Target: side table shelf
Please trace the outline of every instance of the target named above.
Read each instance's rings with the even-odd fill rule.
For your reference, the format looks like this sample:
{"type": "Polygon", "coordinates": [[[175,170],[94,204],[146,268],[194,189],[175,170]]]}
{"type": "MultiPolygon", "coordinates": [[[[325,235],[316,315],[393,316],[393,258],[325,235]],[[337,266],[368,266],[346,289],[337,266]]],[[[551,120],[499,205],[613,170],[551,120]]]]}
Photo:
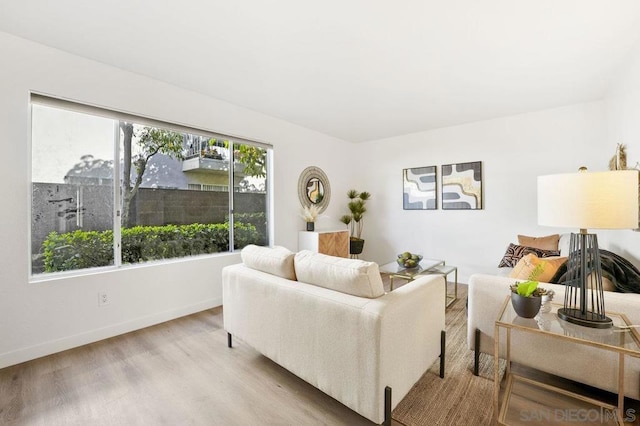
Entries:
{"type": "Polygon", "coordinates": [[[503,425],[558,424],[580,424],[590,420],[602,420],[597,424],[608,425],[619,425],[615,406],[521,376],[512,373],[508,375],[505,390],[505,394],[498,419],[498,424],[503,425]]]}

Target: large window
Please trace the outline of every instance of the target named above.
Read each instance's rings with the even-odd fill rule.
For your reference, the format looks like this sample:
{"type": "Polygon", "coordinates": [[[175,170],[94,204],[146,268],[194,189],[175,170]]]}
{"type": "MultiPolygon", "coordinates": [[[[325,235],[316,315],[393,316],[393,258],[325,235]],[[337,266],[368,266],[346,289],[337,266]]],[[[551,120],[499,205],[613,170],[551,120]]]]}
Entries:
{"type": "Polygon", "coordinates": [[[250,244],[267,245],[269,241],[268,228],[268,172],[271,150],[268,145],[44,97],[32,94],[31,187],[31,270],[33,275],[121,265],[229,251],[250,244]]]}

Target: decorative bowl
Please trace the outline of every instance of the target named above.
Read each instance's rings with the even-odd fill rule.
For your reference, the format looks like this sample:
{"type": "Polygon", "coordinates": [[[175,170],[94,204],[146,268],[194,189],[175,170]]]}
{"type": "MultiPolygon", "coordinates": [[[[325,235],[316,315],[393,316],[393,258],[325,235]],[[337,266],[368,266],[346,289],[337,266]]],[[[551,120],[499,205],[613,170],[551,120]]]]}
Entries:
{"type": "Polygon", "coordinates": [[[414,255],[417,256],[417,260],[413,258],[407,259],[402,258],[402,254],[399,254],[397,260],[398,265],[405,268],[409,269],[418,267],[420,262],[423,258],[423,256],[421,255],[414,255]]]}

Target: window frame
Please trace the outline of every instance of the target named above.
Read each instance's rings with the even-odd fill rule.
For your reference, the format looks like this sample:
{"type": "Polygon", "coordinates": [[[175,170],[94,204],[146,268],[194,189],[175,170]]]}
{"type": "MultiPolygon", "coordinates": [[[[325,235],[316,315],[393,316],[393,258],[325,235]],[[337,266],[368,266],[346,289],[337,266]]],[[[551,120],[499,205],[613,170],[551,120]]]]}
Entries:
{"type": "MultiPolygon", "coordinates": [[[[128,121],[144,126],[164,129],[180,133],[193,134],[210,138],[230,140],[232,153],[234,145],[250,145],[266,150],[265,205],[265,214],[267,238],[267,245],[273,245],[273,185],[273,144],[234,135],[222,133],[178,123],[161,120],[145,116],[89,104],[84,102],[57,97],[33,91],[29,93],[28,130],[28,154],[29,158],[27,170],[28,176],[28,212],[29,218],[27,225],[28,275],[29,281],[34,283],[70,277],[80,276],[139,267],[147,267],[152,265],[190,261],[198,258],[229,255],[238,252],[234,247],[234,186],[234,167],[229,167],[228,176],[229,188],[227,192],[229,199],[229,251],[160,259],[136,263],[122,264],[121,223],[121,183],[119,179],[114,179],[113,192],[113,240],[114,260],[113,265],[99,266],[65,271],[33,273],[32,248],[33,192],[33,123],[32,116],[34,104],[91,115],[114,120],[113,172],[115,176],[121,176],[120,149],[121,142],[119,121],[128,121]]],[[[231,156],[230,163],[235,160],[231,156]]]]}

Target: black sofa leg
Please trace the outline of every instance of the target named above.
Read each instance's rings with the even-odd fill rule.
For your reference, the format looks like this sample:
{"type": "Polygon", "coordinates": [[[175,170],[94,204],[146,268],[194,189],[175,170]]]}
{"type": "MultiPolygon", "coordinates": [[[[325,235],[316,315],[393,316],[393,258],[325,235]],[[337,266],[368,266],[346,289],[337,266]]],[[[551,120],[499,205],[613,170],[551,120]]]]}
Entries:
{"type": "Polygon", "coordinates": [[[227,333],[227,338],[228,348],[232,348],[232,335],[229,333],[227,333]]]}
{"type": "Polygon", "coordinates": [[[391,426],[391,416],[392,418],[391,409],[391,397],[392,391],[391,387],[387,386],[385,387],[384,400],[384,420],[383,425],[386,426],[391,426]]]}
{"type": "Polygon", "coordinates": [[[445,364],[446,342],[446,331],[442,330],[441,333],[441,344],[440,365],[440,377],[444,379],[445,371],[445,364]]]}
{"type": "Polygon", "coordinates": [[[480,330],[476,328],[475,330],[474,349],[474,365],[473,374],[476,376],[480,375],[479,374],[479,367],[480,345],[480,338],[481,334],[480,330]]]}

